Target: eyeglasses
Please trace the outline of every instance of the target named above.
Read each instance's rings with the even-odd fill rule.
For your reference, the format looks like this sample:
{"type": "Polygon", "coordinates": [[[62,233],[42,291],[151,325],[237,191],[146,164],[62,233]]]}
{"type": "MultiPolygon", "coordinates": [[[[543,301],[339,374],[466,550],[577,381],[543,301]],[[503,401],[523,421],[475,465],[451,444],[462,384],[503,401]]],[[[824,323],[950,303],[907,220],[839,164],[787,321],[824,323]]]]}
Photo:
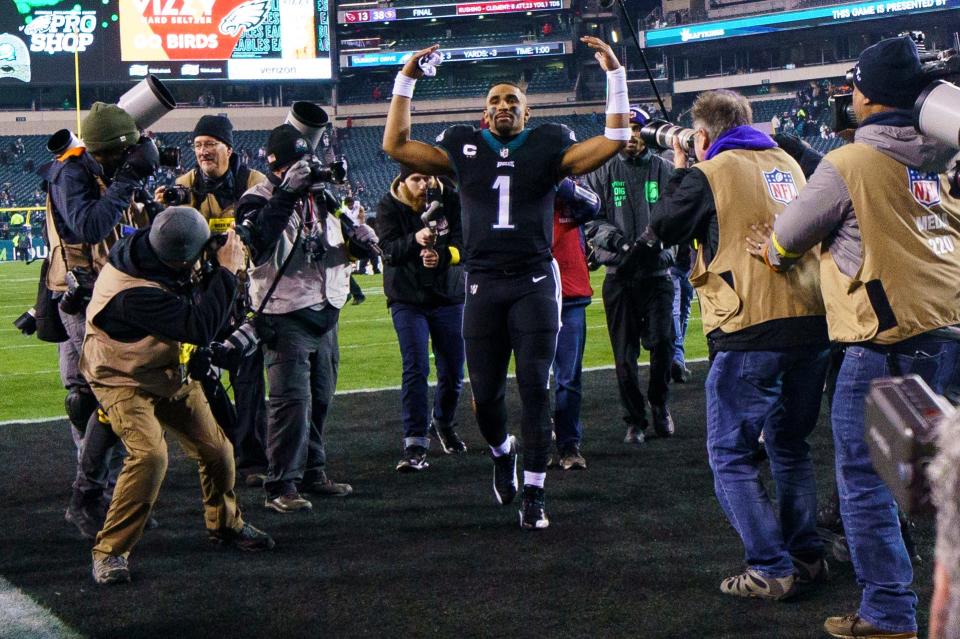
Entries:
{"type": "Polygon", "coordinates": [[[193,144],[193,149],[196,151],[208,150],[212,150],[217,148],[223,143],[214,141],[215,142],[202,142],[193,144]]]}

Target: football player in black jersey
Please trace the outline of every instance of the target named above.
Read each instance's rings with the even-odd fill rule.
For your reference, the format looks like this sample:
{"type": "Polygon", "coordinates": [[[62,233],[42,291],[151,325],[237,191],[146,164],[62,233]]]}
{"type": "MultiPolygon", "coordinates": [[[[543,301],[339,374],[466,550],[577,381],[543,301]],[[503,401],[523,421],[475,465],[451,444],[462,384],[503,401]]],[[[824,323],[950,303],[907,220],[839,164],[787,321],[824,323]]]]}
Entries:
{"type": "Polygon", "coordinates": [[[500,504],[509,504],[518,492],[516,439],[508,433],[505,397],[507,371],[511,353],[515,355],[517,381],[522,403],[521,428],[523,447],[523,499],[519,520],[523,529],[547,528],[543,487],[551,438],[549,372],[555,353],[561,306],[559,273],[551,255],[553,210],[557,184],[566,176],[590,173],[619,151],[630,136],[625,72],[609,45],[589,35],[580,40],[595,51],[595,57],[607,74],[608,92],[605,134],[578,143],[571,129],[555,123],[525,128],[530,113],[523,90],[511,83],[497,83],[488,90],[483,116],[489,130],[460,125],[450,127],[431,145],[410,139],[410,104],[416,80],[423,76],[420,60],[437,63],[436,45],[415,53],[398,74],[384,132],[383,149],[391,158],[423,174],[452,176],[458,183],[461,200],[466,291],[463,327],[469,377],[480,431],[490,446],[494,464],[494,492],[500,504]]]}

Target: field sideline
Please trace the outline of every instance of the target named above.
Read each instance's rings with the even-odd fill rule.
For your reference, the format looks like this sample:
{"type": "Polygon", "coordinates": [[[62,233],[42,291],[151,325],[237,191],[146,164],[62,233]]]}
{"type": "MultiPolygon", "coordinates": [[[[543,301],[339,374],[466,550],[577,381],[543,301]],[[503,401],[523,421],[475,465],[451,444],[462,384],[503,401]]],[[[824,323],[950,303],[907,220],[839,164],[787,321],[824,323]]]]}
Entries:
{"type": "MultiPolygon", "coordinates": [[[[64,392],[59,379],[56,346],[22,336],[12,325],[13,320],[34,303],[40,262],[27,266],[22,263],[0,262],[0,414],[0,421],[44,419],[62,417],[64,392]]],[[[401,367],[396,338],[382,292],[382,276],[358,276],[358,282],[369,298],[363,305],[345,307],[340,320],[341,361],[338,392],[399,386],[401,367]]],[[[595,300],[587,309],[588,335],[583,366],[590,368],[613,365],[600,293],[603,274],[601,270],[591,274],[595,300]]],[[[701,329],[698,306],[694,304],[687,340],[688,357],[694,359],[706,356],[706,345],[701,329]]]]}

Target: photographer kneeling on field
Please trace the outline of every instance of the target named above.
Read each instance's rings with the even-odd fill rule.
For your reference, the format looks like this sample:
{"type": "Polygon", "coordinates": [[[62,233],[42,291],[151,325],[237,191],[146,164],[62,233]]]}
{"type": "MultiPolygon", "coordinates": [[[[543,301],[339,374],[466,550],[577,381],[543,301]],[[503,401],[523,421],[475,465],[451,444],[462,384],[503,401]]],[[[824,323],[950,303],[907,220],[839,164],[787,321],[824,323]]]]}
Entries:
{"type": "Polygon", "coordinates": [[[300,491],[322,496],[346,496],[352,492],[351,485],[329,481],[325,471],[326,459],[323,437],[324,422],[335,391],[339,362],[337,318],[349,292],[350,264],[352,257],[368,257],[378,238],[366,224],[353,225],[337,216],[341,203],[321,186],[323,181],[333,179],[314,157],[312,145],[295,127],[285,123],[271,132],[267,146],[267,158],[271,172],[267,181],[248,191],[239,202],[237,215],[254,263],[249,272],[252,306],[257,312],[256,329],[264,345],[269,389],[267,440],[268,471],[264,486],[266,493],[265,507],[284,514],[313,508],[311,502],[300,496],[300,491]],[[353,229],[350,243],[344,240],[344,229],[353,229]]]}
{"type": "Polygon", "coordinates": [[[87,310],[86,331],[80,368],[128,452],[110,507],[93,549],[93,577],[99,585],[130,581],[127,556],[140,538],[166,472],[168,454],[163,429],[172,430],[190,458],[198,461],[206,526],[212,539],[247,551],[273,548],[272,537],[242,521],[234,492],[235,468],[232,447],[215,421],[198,382],[185,380],[180,363],[180,343],[209,344],[229,317],[237,291],[236,272],[244,266],[241,243],[232,231],[215,256],[221,266],[197,283],[193,270],[209,240],[208,224],[195,209],[174,206],[159,214],[150,228],[139,231],[115,244],[97,281],[87,310]]]}

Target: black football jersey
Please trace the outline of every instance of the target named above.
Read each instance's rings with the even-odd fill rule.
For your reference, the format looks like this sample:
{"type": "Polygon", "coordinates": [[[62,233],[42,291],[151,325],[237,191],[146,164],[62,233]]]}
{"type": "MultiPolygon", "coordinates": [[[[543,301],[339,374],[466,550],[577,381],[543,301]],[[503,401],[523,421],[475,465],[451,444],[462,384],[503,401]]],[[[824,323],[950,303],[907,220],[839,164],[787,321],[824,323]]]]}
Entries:
{"type": "Polygon", "coordinates": [[[559,170],[563,153],[577,140],[573,131],[561,124],[545,124],[524,131],[510,140],[502,140],[489,131],[466,125],[456,125],[445,130],[437,139],[437,145],[447,153],[454,171],[460,195],[465,267],[467,271],[520,271],[551,258],[555,188],[561,178],[559,170]]]}

